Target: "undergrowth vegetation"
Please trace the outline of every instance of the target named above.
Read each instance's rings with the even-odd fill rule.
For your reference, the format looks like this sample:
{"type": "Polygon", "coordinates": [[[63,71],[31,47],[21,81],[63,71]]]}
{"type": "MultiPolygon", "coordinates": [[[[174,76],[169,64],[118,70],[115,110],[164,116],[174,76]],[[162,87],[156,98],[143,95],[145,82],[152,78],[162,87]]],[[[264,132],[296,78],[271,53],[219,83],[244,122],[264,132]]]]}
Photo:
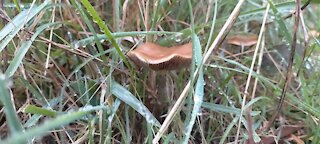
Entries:
{"type": "Polygon", "coordinates": [[[67,0],[15,1],[3,0],[0,7],[0,55],[1,59],[0,88],[0,143],[167,143],[316,143],[320,143],[319,122],[320,115],[319,82],[319,57],[320,47],[319,36],[320,24],[319,17],[320,11],[318,2],[303,0],[299,6],[303,8],[300,14],[300,21],[297,25],[296,6],[300,0],[246,0],[220,0],[98,0],[94,1],[82,0],[67,0]],[[189,67],[170,70],[155,71],[145,66],[139,68],[126,54],[145,42],[152,42],[160,46],[167,47],[177,46],[192,42],[192,61],[189,67]],[[292,72],[287,73],[291,50],[295,47],[295,51],[292,68],[292,72]],[[292,78],[286,81],[288,74],[292,78]],[[286,82],[289,88],[284,90],[286,82]],[[278,107],[283,98],[284,103],[278,107]],[[280,97],[285,92],[285,97],[280,97]]]}

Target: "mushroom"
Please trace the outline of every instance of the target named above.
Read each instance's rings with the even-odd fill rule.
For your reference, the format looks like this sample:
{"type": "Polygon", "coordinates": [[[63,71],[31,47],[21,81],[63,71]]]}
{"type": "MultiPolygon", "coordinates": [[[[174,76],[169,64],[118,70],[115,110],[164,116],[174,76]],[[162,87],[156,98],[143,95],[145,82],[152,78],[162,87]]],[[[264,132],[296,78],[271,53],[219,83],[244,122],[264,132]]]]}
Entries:
{"type": "Polygon", "coordinates": [[[153,70],[175,70],[180,68],[187,67],[190,65],[192,58],[192,43],[188,43],[183,45],[170,47],[171,48],[165,47],[163,47],[153,43],[148,42],[138,46],[137,48],[127,53],[128,58],[134,62],[137,66],[142,67],[147,67],[152,69],[153,70]]]}
{"type": "MultiPolygon", "coordinates": [[[[244,51],[244,47],[247,46],[252,46],[256,44],[258,40],[258,36],[255,34],[236,34],[238,35],[234,35],[229,37],[228,36],[227,43],[230,44],[236,45],[241,47],[241,49],[240,53],[243,53],[244,51]]],[[[240,59],[240,56],[239,57],[240,59]]]]}
{"type": "Polygon", "coordinates": [[[256,44],[258,39],[258,36],[255,34],[237,34],[239,35],[234,35],[229,37],[227,43],[240,46],[251,46],[256,44]]]}
{"type": "Polygon", "coordinates": [[[128,58],[137,66],[140,67],[150,68],[152,70],[148,74],[147,90],[151,97],[148,97],[149,104],[152,105],[153,109],[152,112],[155,113],[156,117],[161,115],[164,111],[165,102],[168,102],[169,97],[173,97],[173,90],[169,88],[173,83],[168,70],[176,70],[180,68],[188,67],[192,60],[192,43],[189,43],[182,45],[170,47],[163,47],[158,45],[158,44],[147,42],[140,45],[135,49],[127,53],[128,58]],[[157,81],[156,77],[160,70],[160,81],[157,81]]]}

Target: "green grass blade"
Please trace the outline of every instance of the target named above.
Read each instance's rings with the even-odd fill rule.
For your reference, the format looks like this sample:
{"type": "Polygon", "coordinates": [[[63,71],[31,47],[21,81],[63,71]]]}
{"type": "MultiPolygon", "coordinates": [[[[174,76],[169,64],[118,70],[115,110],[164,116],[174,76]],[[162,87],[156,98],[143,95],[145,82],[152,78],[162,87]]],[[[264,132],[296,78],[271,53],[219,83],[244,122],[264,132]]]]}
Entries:
{"type": "MultiPolygon", "coordinates": [[[[215,57],[217,58],[225,61],[230,64],[234,65],[240,68],[240,70],[238,69],[227,67],[225,67],[220,65],[212,64],[207,66],[215,68],[220,68],[228,70],[232,70],[233,71],[242,73],[247,74],[249,74],[250,70],[249,68],[242,64],[234,60],[227,59],[222,57],[215,57]]],[[[257,78],[262,81],[269,86],[273,88],[277,88],[276,87],[271,81],[271,80],[261,75],[256,73],[257,72],[252,72],[252,76],[256,78],[257,78]]]]}
{"type": "MultiPolygon", "coordinates": [[[[186,114],[185,123],[188,125],[191,119],[192,109],[192,97],[194,94],[194,82],[196,79],[195,72],[197,63],[196,54],[197,50],[195,44],[196,35],[194,22],[194,18],[193,13],[191,0],[188,0],[188,11],[190,16],[191,26],[191,32],[192,48],[192,60],[190,68],[190,86],[188,95],[189,94],[186,98],[186,105],[187,103],[186,110],[186,114]]],[[[185,134],[186,135],[183,140],[187,140],[186,139],[187,135],[185,134]]],[[[185,142],[187,141],[183,141],[185,142]]],[[[187,125],[186,126],[187,128],[187,125]]]]}
{"type": "Polygon", "coordinates": [[[35,115],[37,114],[33,115],[29,118],[27,122],[25,122],[23,126],[24,128],[28,128],[33,126],[37,124],[37,123],[40,119],[42,116],[40,115],[35,115]]]}
{"type": "MultiPolygon", "coordinates": [[[[111,143],[112,133],[112,123],[114,116],[115,116],[118,109],[121,103],[122,102],[118,99],[117,98],[114,102],[113,106],[111,110],[111,112],[108,118],[107,119],[107,124],[109,124],[105,126],[107,126],[106,130],[107,128],[107,135],[106,138],[103,132],[100,138],[100,142],[102,142],[106,141],[107,143],[111,143]]],[[[102,129],[101,131],[103,131],[102,129]]]]}
{"type": "Polygon", "coordinates": [[[156,30],[156,25],[160,20],[162,16],[160,12],[160,8],[161,8],[165,7],[163,6],[166,5],[167,1],[163,0],[156,0],[155,3],[156,10],[153,14],[153,17],[151,23],[151,29],[149,30],[156,30]]]}
{"type": "Polygon", "coordinates": [[[199,73],[198,78],[196,84],[195,92],[194,97],[194,104],[190,120],[188,124],[186,126],[186,130],[185,134],[184,141],[183,143],[187,144],[192,130],[194,124],[197,116],[201,108],[202,102],[203,102],[204,90],[204,80],[202,62],[202,57],[201,46],[199,38],[194,34],[194,38],[193,43],[195,51],[194,55],[195,55],[196,64],[198,65],[199,69],[199,73]]]}
{"type": "Polygon", "coordinates": [[[115,14],[115,24],[116,30],[115,31],[119,32],[120,30],[120,24],[121,26],[120,19],[120,1],[114,1],[113,4],[114,2],[114,7],[112,7],[116,10],[114,10],[115,14]]]}
{"type": "Polygon", "coordinates": [[[32,41],[30,40],[26,40],[28,41],[23,42],[20,48],[19,48],[17,53],[7,69],[5,73],[6,76],[9,77],[13,76],[14,72],[15,73],[19,66],[22,62],[23,59],[25,55],[29,49],[32,43],[32,41]]]}
{"type": "Polygon", "coordinates": [[[158,126],[160,126],[160,124],[159,122],[148,109],[147,107],[125,88],[116,82],[112,82],[112,86],[111,90],[113,95],[114,95],[121,100],[130,106],[134,109],[144,117],[148,123],[158,126]]]}
{"type": "Polygon", "coordinates": [[[319,109],[317,109],[313,106],[312,106],[306,102],[302,100],[299,100],[298,98],[291,94],[287,94],[288,98],[289,99],[291,99],[289,100],[297,105],[297,106],[310,113],[314,115],[312,116],[318,117],[316,118],[320,118],[320,113],[319,109]]]}
{"type": "Polygon", "coordinates": [[[115,48],[120,57],[128,68],[133,75],[133,68],[126,58],[122,52],[122,51],[116,41],[108,27],[107,27],[105,23],[99,16],[92,5],[90,3],[88,0],[83,0],[81,1],[93,18],[94,21],[98,24],[100,28],[104,33],[110,41],[115,48]]]}
{"type": "Polygon", "coordinates": [[[62,115],[55,118],[51,120],[49,120],[43,123],[42,125],[35,127],[29,129],[24,132],[22,132],[16,133],[7,139],[3,141],[0,142],[2,144],[18,144],[30,139],[34,137],[38,137],[43,136],[49,132],[49,131],[54,129],[56,128],[60,128],[60,127],[68,124],[77,120],[78,120],[87,114],[91,113],[91,112],[103,109],[108,109],[108,107],[104,106],[97,106],[93,107],[91,106],[87,106],[80,109],[76,112],[74,112],[62,115]]]}
{"type": "Polygon", "coordinates": [[[249,101],[244,107],[244,111],[245,110],[250,107],[252,107],[253,104],[261,100],[266,99],[264,100],[269,100],[270,102],[271,99],[267,97],[261,96],[260,97],[254,98],[254,99],[249,101]]]}
{"type": "MultiPolygon", "coordinates": [[[[92,32],[95,44],[97,45],[98,49],[98,50],[101,54],[104,50],[101,43],[95,30],[94,29],[93,25],[90,22],[88,17],[84,11],[81,5],[78,1],[74,0],[70,1],[76,6],[77,10],[79,10],[81,16],[84,21],[88,27],[91,32],[92,32]]],[[[104,55],[101,56],[103,61],[107,61],[107,57],[104,55]]]]}
{"type": "Polygon", "coordinates": [[[171,132],[171,133],[167,135],[163,142],[163,144],[168,144],[175,143],[172,141],[176,140],[174,132],[171,132]]]}
{"type": "Polygon", "coordinates": [[[19,77],[19,79],[26,88],[31,92],[33,97],[43,105],[46,105],[47,103],[47,102],[44,96],[35,88],[26,80],[22,77],[19,77]]]}
{"type": "Polygon", "coordinates": [[[60,91],[59,97],[59,101],[61,101],[64,97],[65,90],[70,84],[69,80],[71,79],[73,75],[74,75],[78,72],[90,62],[96,58],[102,55],[104,55],[113,51],[114,51],[113,47],[112,49],[109,49],[103,52],[104,53],[99,53],[85,60],[83,63],[79,64],[78,65],[68,76],[64,83],[63,84],[63,85],[60,91]]]}
{"type": "MultiPolygon", "coordinates": [[[[231,123],[230,123],[226,129],[223,133],[223,135],[221,139],[220,140],[219,144],[223,144],[227,142],[223,142],[226,140],[230,133],[233,127],[235,126],[239,119],[238,115],[237,117],[234,117],[234,118],[231,123]]],[[[239,114],[240,116],[240,113],[239,114]]]]}
{"type": "MultiPolygon", "coordinates": [[[[240,111],[241,111],[240,109],[226,106],[218,104],[211,103],[205,102],[203,102],[202,105],[202,107],[207,108],[215,112],[222,113],[231,114],[240,115],[240,111]]],[[[252,116],[255,116],[260,114],[262,112],[258,111],[253,111],[249,114],[252,116]]]]}
{"type": "Polygon", "coordinates": [[[32,105],[27,105],[23,110],[23,112],[27,113],[36,114],[42,115],[45,116],[49,116],[54,117],[58,114],[57,113],[56,111],[43,108],[32,105]]]}
{"type": "MultiPolygon", "coordinates": [[[[112,33],[112,36],[115,38],[129,37],[138,36],[152,35],[156,34],[161,35],[167,34],[172,35],[178,35],[183,33],[178,32],[160,31],[147,31],[149,32],[143,31],[131,31],[129,32],[118,32],[112,33]]],[[[93,36],[86,38],[72,43],[72,47],[75,48],[77,48],[92,44],[94,41],[95,43],[95,37],[93,36]]],[[[98,34],[97,37],[99,41],[101,41],[107,39],[107,36],[104,34],[98,34]]]]}
{"type": "Polygon", "coordinates": [[[11,132],[11,134],[14,134],[23,131],[22,126],[19,119],[18,118],[17,114],[10,96],[9,89],[8,91],[11,82],[4,74],[0,74],[0,99],[5,108],[4,111],[6,116],[6,120],[8,124],[8,126],[11,132]]]}
{"type": "Polygon", "coordinates": [[[21,11],[21,9],[18,2],[16,1],[18,0],[13,0],[14,4],[15,4],[16,8],[20,13],[21,11]]]}
{"type": "MultiPolygon", "coordinates": [[[[42,116],[43,115],[39,115],[35,114],[34,115],[33,114],[31,118],[29,118],[29,120],[22,126],[27,127],[31,127],[37,124],[37,123],[42,116]]],[[[56,106],[59,100],[59,98],[55,98],[53,99],[52,99],[41,108],[43,108],[47,110],[48,109],[53,109],[54,106],[56,106]]]]}
{"type": "Polygon", "coordinates": [[[12,22],[6,25],[0,32],[0,41],[2,41],[2,43],[0,45],[0,52],[2,51],[13,38],[23,27],[24,26],[24,22],[28,22],[33,18],[34,18],[36,14],[37,14],[45,8],[50,2],[50,0],[47,0],[42,3],[42,4],[38,6],[34,6],[29,12],[29,10],[25,10],[23,11],[14,18],[12,22]],[[2,39],[5,38],[4,40],[2,39]]]}
{"type": "Polygon", "coordinates": [[[284,36],[286,41],[290,44],[292,43],[292,37],[287,27],[287,25],[286,25],[282,16],[279,12],[277,8],[277,6],[276,8],[272,1],[268,0],[269,5],[270,3],[270,8],[271,8],[275,16],[275,18],[279,26],[280,33],[281,32],[282,32],[284,36]]]}

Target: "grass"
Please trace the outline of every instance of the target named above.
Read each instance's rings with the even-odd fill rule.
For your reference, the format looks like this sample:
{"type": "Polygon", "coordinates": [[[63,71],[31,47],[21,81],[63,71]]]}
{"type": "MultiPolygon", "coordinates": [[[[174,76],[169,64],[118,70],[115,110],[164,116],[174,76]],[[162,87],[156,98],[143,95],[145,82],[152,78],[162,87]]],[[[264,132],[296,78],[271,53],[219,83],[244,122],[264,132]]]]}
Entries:
{"type": "Polygon", "coordinates": [[[1,2],[0,41],[1,72],[0,77],[0,143],[157,143],[217,143],[244,142],[281,143],[320,143],[319,130],[319,67],[318,56],[320,49],[319,34],[307,35],[311,31],[317,33],[320,28],[317,22],[320,11],[316,2],[309,4],[302,12],[303,16],[299,26],[297,51],[294,58],[292,79],[289,85],[281,112],[269,129],[264,130],[275,111],[284,85],[290,50],[293,43],[295,16],[286,18],[295,8],[295,0],[267,1],[250,0],[239,6],[240,13],[237,17],[235,6],[239,1],[230,0],[220,1],[211,0],[207,1],[146,0],[142,1],[123,0],[103,1],[56,1],[50,0],[26,2],[5,0],[1,2]],[[155,72],[147,68],[139,69],[126,57],[126,53],[145,41],[158,43],[163,46],[179,45],[191,41],[193,45],[193,56],[190,68],[169,71],[155,72]],[[252,33],[260,35],[256,45],[242,48],[227,43],[228,37],[240,33],[252,33]],[[262,19],[266,18],[265,25],[262,19]],[[306,49],[305,55],[302,49],[306,49]]]}

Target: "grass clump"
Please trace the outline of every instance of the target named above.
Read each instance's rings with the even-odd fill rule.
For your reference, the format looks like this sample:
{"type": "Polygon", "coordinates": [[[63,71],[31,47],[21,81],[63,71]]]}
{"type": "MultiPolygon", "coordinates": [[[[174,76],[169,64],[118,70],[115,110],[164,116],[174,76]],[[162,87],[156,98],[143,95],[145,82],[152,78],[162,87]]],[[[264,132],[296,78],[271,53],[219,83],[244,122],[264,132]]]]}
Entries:
{"type": "Polygon", "coordinates": [[[158,0],[132,1],[128,0],[98,1],[56,1],[50,0],[26,2],[5,0],[0,2],[1,9],[0,32],[0,55],[1,59],[0,90],[0,143],[148,143],[227,143],[231,142],[250,143],[319,143],[318,121],[320,117],[318,91],[319,68],[318,55],[320,50],[319,31],[320,27],[315,22],[320,11],[316,2],[301,1],[302,10],[297,33],[293,28],[297,26],[293,12],[297,3],[293,1],[235,1],[231,0],[219,1],[174,1],[158,0]],[[193,53],[191,67],[172,71],[153,71],[147,68],[139,68],[126,57],[126,53],[144,42],[151,42],[168,47],[193,42],[193,53]],[[275,111],[285,82],[287,67],[290,63],[290,52],[293,45],[297,48],[293,61],[291,77],[284,99],[284,104],[274,122],[270,121],[275,111]],[[228,39],[234,35],[241,38],[247,35],[256,35],[255,46],[236,46],[228,43],[228,39]]]}

